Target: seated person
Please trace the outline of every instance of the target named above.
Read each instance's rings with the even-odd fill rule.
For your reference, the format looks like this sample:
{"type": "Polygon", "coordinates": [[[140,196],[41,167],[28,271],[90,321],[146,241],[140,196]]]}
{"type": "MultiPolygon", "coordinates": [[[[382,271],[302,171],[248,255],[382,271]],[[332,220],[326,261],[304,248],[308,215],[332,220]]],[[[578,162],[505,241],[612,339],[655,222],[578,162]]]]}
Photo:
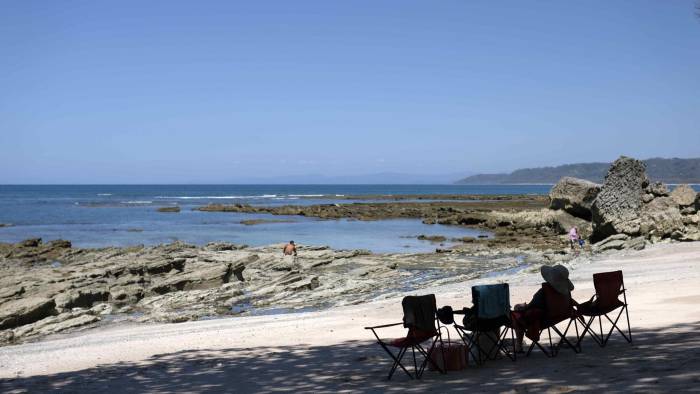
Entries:
{"type": "MultiPolygon", "coordinates": [[[[544,292],[541,286],[533,296],[532,300],[528,303],[519,304],[515,305],[512,315],[513,326],[516,332],[516,341],[515,348],[516,352],[523,352],[522,345],[524,335],[527,330],[536,330],[547,309],[544,292]]],[[[570,293],[574,288],[572,282],[568,279],[569,275],[568,269],[561,265],[553,266],[541,266],[541,274],[544,280],[552,286],[555,290],[561,294],[571,297],[570,293]]],[[[528,333],[529,338],[531,333],[528,333]]],[[[535,332],[534,335],[539,334],[535,332]]]]}

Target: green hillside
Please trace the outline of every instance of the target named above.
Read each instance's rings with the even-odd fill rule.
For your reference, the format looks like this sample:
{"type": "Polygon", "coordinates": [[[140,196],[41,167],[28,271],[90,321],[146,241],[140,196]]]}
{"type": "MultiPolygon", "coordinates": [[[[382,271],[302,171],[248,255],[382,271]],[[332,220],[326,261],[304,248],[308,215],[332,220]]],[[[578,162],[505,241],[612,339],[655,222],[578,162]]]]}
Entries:
{"type": "MultiPolygon", "coordinates": [[[[467,177],[456,182],[460,184],[553,184],[563,177],[568,176],[589,180],[598,183],[602,183],[611,163],[579,163],[577,164],[569,164],[553,167],[528,168],[516,170],[507,174],[480,174],[467,177]]],[[[700,183],[700,158],[687,159],[673,158],[669,159],[659,158],[644,160],[651,181],[661,181],[665,183],[700,183]]]]}

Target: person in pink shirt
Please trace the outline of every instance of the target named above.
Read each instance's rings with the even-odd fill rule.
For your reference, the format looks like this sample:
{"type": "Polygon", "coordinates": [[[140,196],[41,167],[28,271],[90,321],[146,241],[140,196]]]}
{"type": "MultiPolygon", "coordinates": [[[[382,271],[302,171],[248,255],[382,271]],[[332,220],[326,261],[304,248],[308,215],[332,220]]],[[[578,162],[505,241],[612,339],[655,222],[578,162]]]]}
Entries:
{"type": "Polygon", "coordinates": [[[570,246],[572,250],[575,249],[575,246],[579,245],[580,236],[579,236],[577,227],[575,226],[571,228],[569,232],[570,246]]]}

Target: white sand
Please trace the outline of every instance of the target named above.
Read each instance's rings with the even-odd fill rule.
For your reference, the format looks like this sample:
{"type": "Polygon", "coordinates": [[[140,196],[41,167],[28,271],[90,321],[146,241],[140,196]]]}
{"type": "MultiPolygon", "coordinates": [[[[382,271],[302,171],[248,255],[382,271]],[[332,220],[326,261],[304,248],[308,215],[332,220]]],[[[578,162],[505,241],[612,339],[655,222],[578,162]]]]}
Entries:
{"type": "MultiPolygon", "coordinates": [[[[364,326],[401,321],[400,299],[391,299],[319,312],[221,319],[177,324],[118,326],[47,339],[41,342],[0,348],[0,391],[40,391],[54,389],[83,392],[106,391],[147,391],[151,392],[202,391],[270,392],[279,390],[324,392],[385,391],[389,390],[442,392],[471,386],[481,391],[540,391],[567,392],[575,390],[634,391],[700,390],[700,320],[700,243],[658,245],[644,250],[573,263],[570,268],[575,285],[574,298],[583,302],[593,294],[592,273],[623,269],[635,344],[629,345],[616,335],[603,350],[590,340],[585,341],[582,355],[563,348],[558,358],[547,359],[540,353],[517,361],[499,360],[445,375],[427,371],[422,381],[410,381],[399,370],[391,382],[384,381],[390,363],[364,326]]],[[[522,272],[514,275],[439,287],[419,292],[436,294],[439,305],[468,306],[472,284],[505,281],[510,282],[512,303],[527,301],[541,282],[538,273],[522,272]]],[[[403,329],[399,328],[386,335],[400,334],[403,329]]]]}

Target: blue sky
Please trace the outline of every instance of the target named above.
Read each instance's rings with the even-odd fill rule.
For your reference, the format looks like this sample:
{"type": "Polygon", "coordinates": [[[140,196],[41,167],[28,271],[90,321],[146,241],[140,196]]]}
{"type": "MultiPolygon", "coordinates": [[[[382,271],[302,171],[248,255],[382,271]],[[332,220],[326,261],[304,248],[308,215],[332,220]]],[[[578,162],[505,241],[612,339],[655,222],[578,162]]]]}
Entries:
{"type": "Polygon", "coordinates": [[[700,157],[700,19],[694,13],[694,1],[458,1],[377,1],[145,2],[3,1],[0,14],[0,183],[119,183],[234,182],[243,178],[311,174],[330,176],[390,172],[441,174],[508,171],[517,168],[587,161],[610,161],[622,154],[640,157],[700,157]]]}

